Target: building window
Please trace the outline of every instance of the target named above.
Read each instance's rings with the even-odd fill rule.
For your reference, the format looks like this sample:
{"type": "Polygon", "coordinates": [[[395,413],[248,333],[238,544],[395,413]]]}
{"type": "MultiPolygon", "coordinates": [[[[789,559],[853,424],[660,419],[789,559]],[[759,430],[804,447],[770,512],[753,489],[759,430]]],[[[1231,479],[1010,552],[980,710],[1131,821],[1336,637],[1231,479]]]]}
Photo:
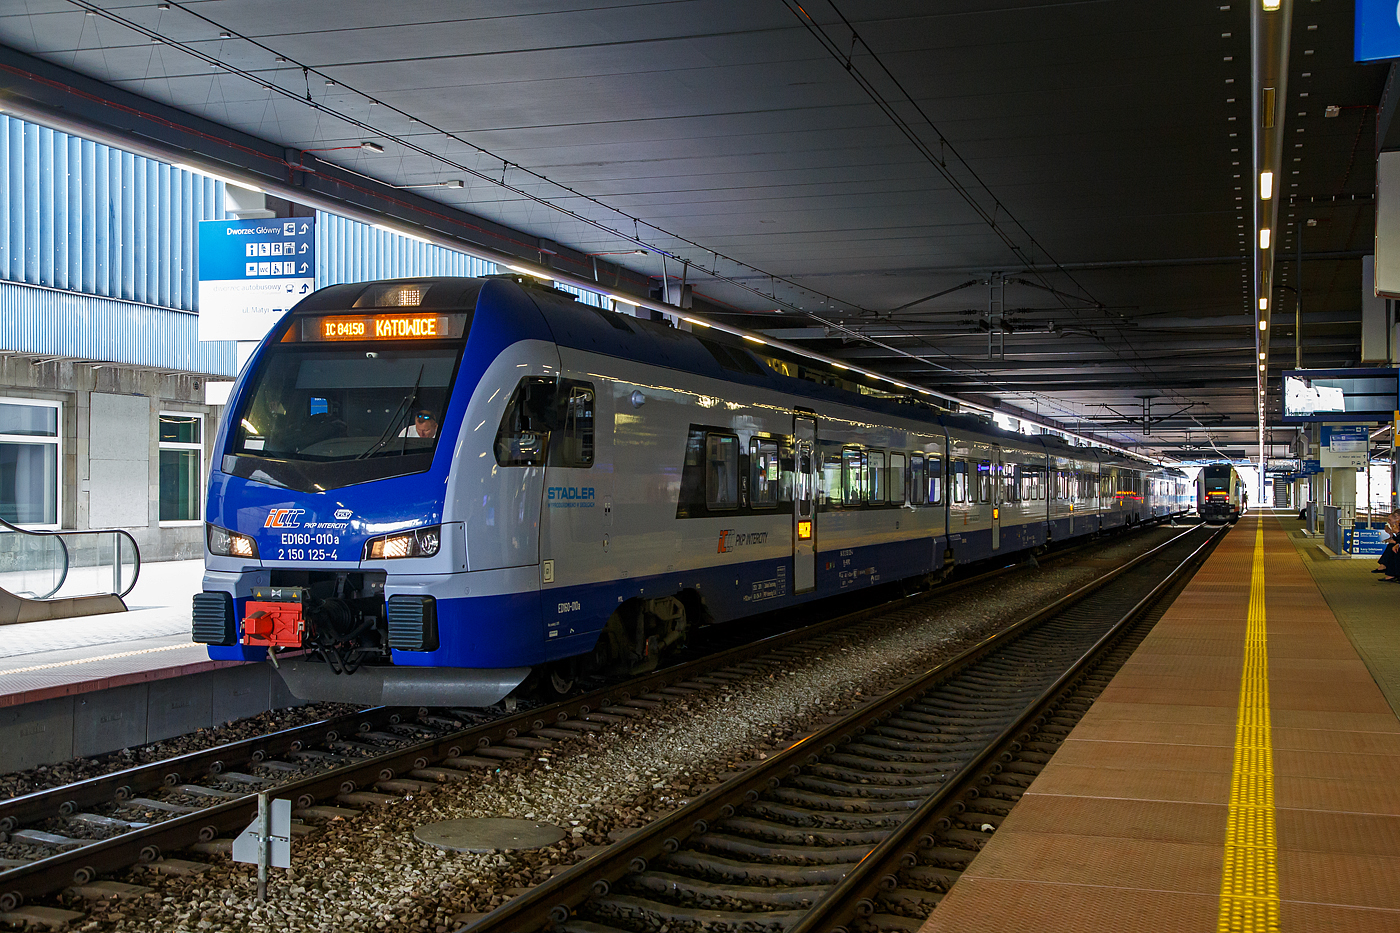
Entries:
{"type": "Polygon", "coordinates": [[[17,525],[58,527],[59,522],[59,405],[35,400],[20,402],[0,399],[0,518],[17,525]]]}
{"type": "Polygon", "coordinates": [[[201,518],[203,448],[202,415],[162,411],[159,416],[159,521],[164,522],[198,522],[201,518]]]}

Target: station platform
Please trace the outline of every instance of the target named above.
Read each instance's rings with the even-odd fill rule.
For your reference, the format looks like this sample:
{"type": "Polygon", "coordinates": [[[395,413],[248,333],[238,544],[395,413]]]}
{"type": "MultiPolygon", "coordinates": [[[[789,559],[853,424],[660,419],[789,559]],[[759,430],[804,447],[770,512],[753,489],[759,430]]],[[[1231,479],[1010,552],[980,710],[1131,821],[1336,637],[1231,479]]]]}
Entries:
{"type": "Polygon", "coordinates": [[[191,596],[200,590],[203,571],[202,560],[145,563],[133,591],[124,599],[129,611],[0,626],[0,708],[195,672],[234,663],[209,661],[206,648],[190,641],[191,596]]]}
{"type": "Polygon", "coordinates": [[[205,646],[191,642],[191,600],[202,585],[203,561],[196,560],[146,563],[132,592],[124,599],[129,611],[0,626],[0,770],[4,773],[78,757],[98,755],[175,736],[274,709],[300,704],[266,665],[210,660],[205,646]]]}
{"type": "Polygon", "coordinates": [[[1043,933],[1113,929],[1275,931],[1400,931],[1400,720],[1378,683],[1395,684],[1400,666],[1400,584],[1378,582],[1372,560],[1328,561],[1283,515],[1253,513],[1236,525],[1071,734],[986,846],[927,921],[920,933],[1027,930],[1043,933]]]}

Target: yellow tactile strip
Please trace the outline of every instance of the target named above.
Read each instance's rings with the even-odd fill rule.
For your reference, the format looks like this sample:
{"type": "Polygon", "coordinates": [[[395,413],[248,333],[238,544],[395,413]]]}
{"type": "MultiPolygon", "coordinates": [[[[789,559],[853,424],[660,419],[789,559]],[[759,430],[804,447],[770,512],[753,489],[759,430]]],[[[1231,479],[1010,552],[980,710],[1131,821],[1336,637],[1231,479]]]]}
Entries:
{"type": "MultiPolygon", "coordinates": [[[[924,926],[923,933],[1003,931],[1189,930],[1210,933],[1218,925],[1239,710],[1259,526],[1253,517],[1239,523],[1094,706],[978,858],[924,926]]],[[[1265,518],[1263,555],[1273,764],[1279,930],[1286,931],[1400,931],[1400,726],[1275,520],[1265,518]]]]}
{"type": "Polygon", "coordinates": [[[1231,788],[1217,931],[1223,933],[1271,933],[1279,929],[1279,901],[1276,833],[1275,829],[1273,757],[1269,697],[1268,642],[1265,596],[1263,523],[1259,524],[1256,533],[1245,643],[1245,656],[1241,679],[1231,788]]]}

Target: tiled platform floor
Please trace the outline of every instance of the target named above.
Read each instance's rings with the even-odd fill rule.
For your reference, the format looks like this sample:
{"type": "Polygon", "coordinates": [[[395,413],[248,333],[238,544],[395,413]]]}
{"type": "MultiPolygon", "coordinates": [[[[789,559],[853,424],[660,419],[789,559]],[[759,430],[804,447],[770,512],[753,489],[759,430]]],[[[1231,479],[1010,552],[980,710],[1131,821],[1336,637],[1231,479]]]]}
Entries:
{"type": "Polygon", "coordinates": [[[1328,559],[1316,538],[1306,538],[1301,533],[1303,523],[1293,517],[1280,515],[1279,519],[1303,563],[1318,585],[1327,603],[1396,714],[1400,716],[1400,586],[1381,582],[1381,577],[1370,572],[1376,565],[1372,558],[1328,559]]]}
{"type": "Polygon", "coordinates": [[[1213,930],[1217,928],[1254,544],[1260,521],[1263,526],[1280,929],[1286,931],[1400,931],[1400,723],[1336,619],[1278,520],[1255,513],[1238,524],[1085,717],[971,867],[925,924],[923,933],[992,931],[1213,930]]]}

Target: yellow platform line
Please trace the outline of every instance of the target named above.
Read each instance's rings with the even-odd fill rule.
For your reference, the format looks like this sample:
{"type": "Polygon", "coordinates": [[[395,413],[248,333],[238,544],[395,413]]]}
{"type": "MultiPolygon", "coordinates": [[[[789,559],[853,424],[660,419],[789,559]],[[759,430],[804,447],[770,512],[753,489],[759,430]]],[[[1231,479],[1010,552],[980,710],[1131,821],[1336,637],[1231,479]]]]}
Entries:
{"type": "Polygon", "coordinates": [[[1217,928],[1218,933],[1269,933],[1280,930],[1269,693],[1263,550],[1263,517],[1258,520],[1253,559],[1243,667],[1241,680],[1234,759],[1217,928]]]}

